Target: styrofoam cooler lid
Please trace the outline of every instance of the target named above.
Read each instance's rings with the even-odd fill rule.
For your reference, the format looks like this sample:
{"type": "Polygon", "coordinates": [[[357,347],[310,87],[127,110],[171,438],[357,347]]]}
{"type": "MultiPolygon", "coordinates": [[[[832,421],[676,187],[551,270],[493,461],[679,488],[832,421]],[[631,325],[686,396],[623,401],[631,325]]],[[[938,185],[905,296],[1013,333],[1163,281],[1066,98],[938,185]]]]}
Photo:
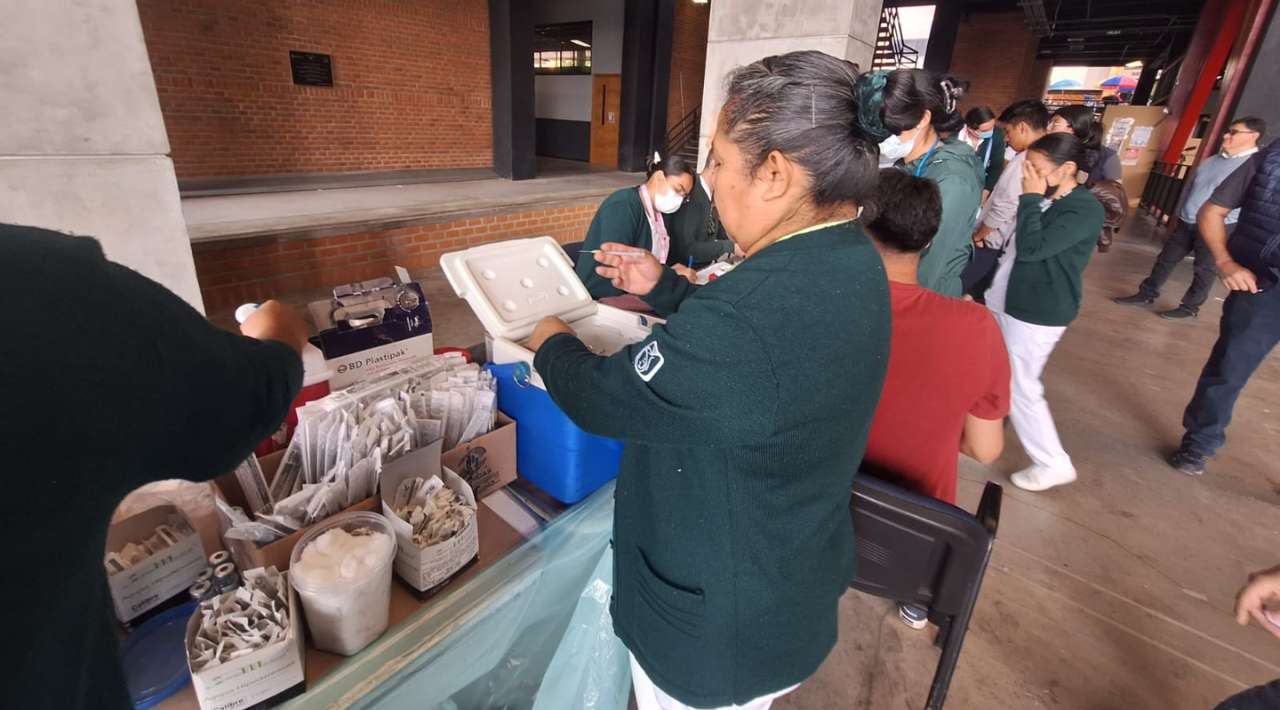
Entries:
{"type": "Polygon", "coordinates": [[[569,322],[596,313],[597,305],[578,277],[560,244],[548,236],[489,244],[443,255],[439,263],[456,295],[467,301],[490,335],[516,341],[529,337],[539,321],[553,315],[569,322]]]}

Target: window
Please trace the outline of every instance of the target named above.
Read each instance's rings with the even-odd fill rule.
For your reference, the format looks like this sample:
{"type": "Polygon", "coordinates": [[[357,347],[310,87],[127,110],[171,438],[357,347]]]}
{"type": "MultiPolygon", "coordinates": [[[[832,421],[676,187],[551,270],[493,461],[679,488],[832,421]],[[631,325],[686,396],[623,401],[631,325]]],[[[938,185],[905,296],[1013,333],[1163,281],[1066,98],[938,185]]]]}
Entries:
{"type": "Polygon", "coordinates": [[[290,61],[293,83],[299,85],[319,86],[330,87],[334,86],[331,57],[327,54],[296,51],[290,51],[290,61]]]}
{"type": "Polygon", "coordinates": [[[592,21],[554,24],[536,26],[533,47],[533,61],[535,74],[591,74],[591,55],[592,21]]]}

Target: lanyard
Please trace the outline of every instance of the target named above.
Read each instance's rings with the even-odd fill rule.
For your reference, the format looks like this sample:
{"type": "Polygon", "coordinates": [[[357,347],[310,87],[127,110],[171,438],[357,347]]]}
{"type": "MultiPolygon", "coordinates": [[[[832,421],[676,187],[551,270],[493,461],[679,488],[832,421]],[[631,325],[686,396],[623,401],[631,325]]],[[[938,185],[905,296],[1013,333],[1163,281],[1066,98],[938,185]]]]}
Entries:
{"type": "Polygon", "coordinates": [[[934,143],[918,164],[914,174],[915,177],[920,177],[929,159],[933,154],[940,143],[940,139],[936,139],[934,143]]]}

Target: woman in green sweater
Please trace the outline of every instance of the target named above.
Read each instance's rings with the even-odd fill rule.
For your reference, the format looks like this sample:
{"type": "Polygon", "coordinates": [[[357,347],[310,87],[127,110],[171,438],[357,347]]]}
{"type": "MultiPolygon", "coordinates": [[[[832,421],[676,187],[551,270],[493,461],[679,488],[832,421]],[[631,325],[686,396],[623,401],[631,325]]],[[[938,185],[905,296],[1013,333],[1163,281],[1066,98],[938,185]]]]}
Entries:
{"type": "Polygon", "coordinates": [[[623,292],[595,273],[594,251],[601,249],[605,242],[625,244],[650,251],[661,262],[666,262],[672,244],[662,216],[675,213],[685,204],[693,190],[696,177],[690,165],[677,155],[663,158],[656,152],[648,164],[646,181],[637,188],[624,188],[613,193],[602,202],[590,225],[576,264],[576,272],[594,299],[624,296],[623,292]]]}
{"type": "Polygon", "coordinates": [[[1076,480],[1076,472],[1069,455],[1064,451],[1045,397],[1041,376],[1055,345],[1078,313],[1082,294],[1082,277],[1104,218],[1103,208],[1096,198],[1076,180],[1077,171],[1085,159],[1084,145],[1071,133],[1046,134],[1028,147],[1015,233],[1006,248],[985,298],[1003,333],[1013,372],[1011,421],[1033,464],[1012,475],[1012,483],[1025,490],[1040,491],[1076,480]]]}
{"type": "Polygon", "coordinates": [[[639,709],[738,706],[760,709],[813,674],[837,641],[838,601],[854,576],[855,547],[848,502],[887,367],[891,313],[883,263],[854,218],[878,181],[875,146],[857,125],[854,65],[817,51],[770,57],[733,71],[712,143],[707,175],[725,230],[747,256],[735,269],[706,286],[695,287],[641,248],[606,243],[605,249],[632,252],[632,257],[598,253],[596,273],[619,289],[638,295],[668,320],[647,338],[608,358],[595,355],[558,319],[543,320],[533,335],[534,363],[553,399],[575,423],[592,433],[625,441],[615,495],[613,620],[615,631],[630,652],[639,709]]]}

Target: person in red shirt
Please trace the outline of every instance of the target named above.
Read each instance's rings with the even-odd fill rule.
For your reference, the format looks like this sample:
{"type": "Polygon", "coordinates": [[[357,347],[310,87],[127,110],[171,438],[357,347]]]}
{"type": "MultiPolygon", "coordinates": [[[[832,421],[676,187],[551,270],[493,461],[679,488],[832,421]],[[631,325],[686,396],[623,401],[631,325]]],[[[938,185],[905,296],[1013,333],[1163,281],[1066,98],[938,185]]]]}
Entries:
{"type": "MultiPolygon", "coordinates": [[[[941,218],[941,198],[936,183],[898,170],[881,170],[874,217],[864,228],[883,259],[890,288],[892,315],[891,347],[887,375],[872,424],[862,471],[952,504],[956,499],[958,452],[988,464],[1001,454],[1004,445],[1003,418],[1009,413],[1011,370],[1000,330],[988,309],[975,303],[939,295],[917,284],[917,269],[921,253],[927,248],[941,218]]],[[[899,610],[905,624],[922,629],[927,622],[923,610],[904,606],[899,610]]]]}

